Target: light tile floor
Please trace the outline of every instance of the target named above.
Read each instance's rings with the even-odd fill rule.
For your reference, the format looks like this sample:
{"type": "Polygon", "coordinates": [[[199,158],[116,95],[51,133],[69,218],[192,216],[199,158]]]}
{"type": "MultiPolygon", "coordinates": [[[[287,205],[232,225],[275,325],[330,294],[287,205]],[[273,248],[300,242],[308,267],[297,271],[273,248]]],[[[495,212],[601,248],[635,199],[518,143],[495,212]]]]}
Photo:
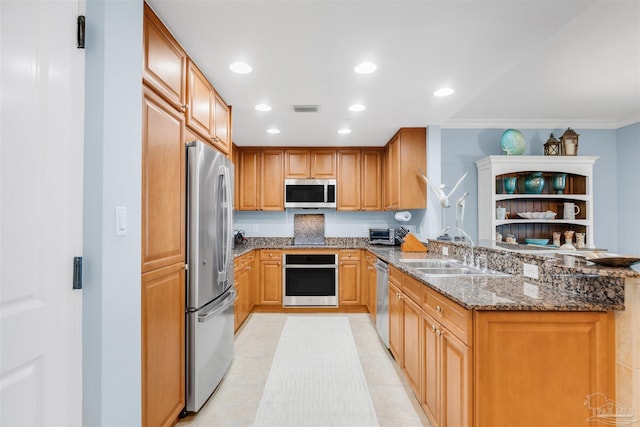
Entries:
{"type": "MultiPolygon", "coordinates": [[[[190,415],[178,422],[177,427],[251,426],[254,420],[275,352],[286,318],[293,314],[280,314],[252,313],[236,336],[234,361],[221,384],[210,399],[196,415],[190,415]]],[[[379,423],[381,427],[431,427],[418,402],[395,362],[380,340],[368,314],[342,314],[313,314],[321,316],[348,316],[360,359],[379,423]]]]}

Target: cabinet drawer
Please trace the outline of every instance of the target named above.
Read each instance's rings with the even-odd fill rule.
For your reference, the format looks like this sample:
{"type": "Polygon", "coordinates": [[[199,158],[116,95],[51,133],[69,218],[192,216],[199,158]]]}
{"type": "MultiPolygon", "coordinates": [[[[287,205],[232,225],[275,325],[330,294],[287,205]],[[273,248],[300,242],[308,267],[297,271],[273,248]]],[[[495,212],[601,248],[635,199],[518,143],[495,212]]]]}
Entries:
{"type": "Polygon", "coordinates": [[[389,280],[390,280],[395,283],[399,287],[401,287],[403,274],[401,271],[390,265],[388,266],[389,270],[389,280]]]}
{"type": "Polygon", "coordinates": [[[260,255],[260,259],[263,260],[276,260],[281,261],[282,255],[282,251],[278,250],[261,250],[260,255]]]}
{"type": "Polygon", "coordinates": [[[424,287],[422,295],[423,299],[422,304],[424,310],[440,322],[452,333],[467,345],[471,346],[472,336],[472,311],[466,309],[435,291],[429,288],[424,287]]]}
{"type": "Polygon", "coordinates": [[[422,298],[422,293],[424,286],[419,282],[413,278],[407,275],[403,275],[402,280],[402,289],[405,294],[412,300],[420,306],[422,298]]]}
{"type": "Polygon", "coordinates": [[[367,261],[373,263],[374,263],[377,261],[377,257],[375,255],[368,251],[366,251],[366,255],[365,256],[367,261]]]}
{"type": "Polygon", "coordinates": [[[357,249],[353,250],[349,249],[351,250],[339,250],[339,259],[342,260],[359,260],[360,258],[360,250],[357,249]]]}

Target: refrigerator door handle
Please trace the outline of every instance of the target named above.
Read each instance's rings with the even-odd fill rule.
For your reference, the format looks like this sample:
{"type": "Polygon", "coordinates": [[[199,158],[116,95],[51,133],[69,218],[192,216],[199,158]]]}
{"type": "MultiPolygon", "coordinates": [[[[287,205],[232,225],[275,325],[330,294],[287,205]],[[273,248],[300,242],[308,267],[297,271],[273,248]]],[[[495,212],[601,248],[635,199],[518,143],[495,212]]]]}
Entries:
{"type": "Polygon", "coordinates": [[[218,173],[218,204],[221,208],[218,214],[217,222],[220,233],[217,235],[222,235],[222,245],[223,251],[218,251],[218,282],[220,283],[228,281],[229,262],[231,257],[232,243],[232,208],[230,196],[231,192],[231,184],[229,176],[229,170],[226,166],[221,166],[218,173]]]}
{"type": "Polygon", "coordinates": [[[234,303],[237,292],[233,289],[229,291],[229,296],[221,303],[219,307],[213,310],[202,316],[198,316],[198,322],[204,323],[214,317],[218,314],[223,311],[232,304],[234,303]]]}

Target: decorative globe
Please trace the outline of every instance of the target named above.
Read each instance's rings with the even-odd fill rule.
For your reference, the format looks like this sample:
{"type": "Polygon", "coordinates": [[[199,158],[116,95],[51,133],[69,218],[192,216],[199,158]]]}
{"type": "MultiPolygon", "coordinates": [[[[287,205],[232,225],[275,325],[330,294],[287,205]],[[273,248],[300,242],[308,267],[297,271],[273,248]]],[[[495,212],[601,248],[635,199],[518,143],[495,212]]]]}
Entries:
{"type": "Polygon", "coordinates": [[[523,155],[526,145],[526,141],[523,135],[519,130],[512,129],[508,129],[504,131],[501,137],[501,145],[502,151],[509,155],[523,155]]]}

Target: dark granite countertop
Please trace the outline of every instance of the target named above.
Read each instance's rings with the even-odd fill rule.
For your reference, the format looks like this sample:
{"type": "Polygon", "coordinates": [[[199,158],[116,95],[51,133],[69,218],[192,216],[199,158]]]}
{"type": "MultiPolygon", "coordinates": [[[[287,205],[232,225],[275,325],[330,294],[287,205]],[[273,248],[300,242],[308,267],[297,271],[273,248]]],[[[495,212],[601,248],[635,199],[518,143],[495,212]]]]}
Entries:
{"type": "Polygon", "coordinates": [[[591,298],[587,295],[583,295],[545,283],[528,279],[521,276],[474,276],[470,277],[458,276],[450,277],[426,276],[407,263],[403,263],[399,259],[408,258],[421,258],[442,259],[442,256],[430,254],[404,253],[395,248],[380,248],[374,247],[370,249],[376,256],[468,309],[477,310],[524,311],[599,311],[620,310],[624,309],[624,303],[613,298],[591,298]]]}
{"type": "MultiPolygon", "coordinates": [[[[491,264],[494,260],[490,255],[490,268],[514,274],[510,276],[474,276],[470,277],[458,276],[426,276],[408,264],[400,262],[400,258],[444,258],[435,254],[433,247],[429,253],[404,253],[397,247],[369,245],[366,238],[325,238],[325,245],[292,245],[292,238],[250,238],[246,244],[238,245],[234,248],[234,257],[245,255],[255,249],[310,249],[314,248],[331,249],[368,249],[381,259],[466,308],[474,310],[525,311],[597,311],[624,310],[624,277],[637,277],[635,272],[629,273],[620,273],[619,269],[604,269],[592,266],[565,266],[560,258],[552,263],[541,266],[541,280],[534,280],[523,277],[517,268],[513,269],[512,260],[505,259],[505,253],[494,254],[496,258],[506,260],[504,268],[497,268],[491,264]]],[[[450,252],[450,258],[460,258],[450,252]]]]}

